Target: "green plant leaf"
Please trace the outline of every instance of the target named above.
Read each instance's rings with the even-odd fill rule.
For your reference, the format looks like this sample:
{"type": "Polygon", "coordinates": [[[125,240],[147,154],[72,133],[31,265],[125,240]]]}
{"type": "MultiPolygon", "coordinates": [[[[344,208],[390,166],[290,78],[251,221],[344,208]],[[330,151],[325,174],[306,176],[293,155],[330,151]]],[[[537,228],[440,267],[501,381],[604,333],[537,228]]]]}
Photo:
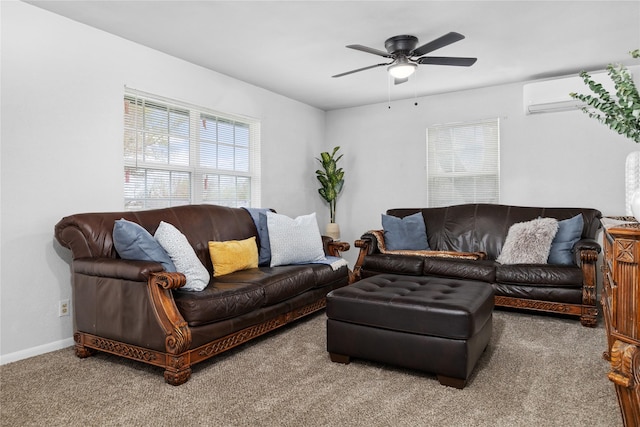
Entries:
{"type": "Polygon", "coordinates": [[[316,170],[316,176],[322,187],[318,191],[322,198],[329,203],[331,221],[335,222],[335,216],[336,200],[344,185],[344,172],[342,168],[338,168],[337,162],[342,159],[343,155],[336,156],[340,147],[336,146],[331,152],[324,152],[320,153],[320,158],[315,157],[322,166],[322,170],[320,169],[316,170]]]}
{"type": "MultiPolygon", "coordinates": [[[[593,96],[573,92],[569,94],[572,98],[577,99],[588,105],[581,110],[586,114],[606,125],[614,131],[629,138],[635,142],[640,144],[640,95],[631,74],[623,65],[609,64],[606,68],[607,74],[614,84],[615,94],[610,93],[599,83],[595,82],[587,72],[583,71],[579,73],[585,84],[593,92],[593,96]]],[[[640,58],[640,49],[636,49],[628,53],[634,58],[640,58]]]]}

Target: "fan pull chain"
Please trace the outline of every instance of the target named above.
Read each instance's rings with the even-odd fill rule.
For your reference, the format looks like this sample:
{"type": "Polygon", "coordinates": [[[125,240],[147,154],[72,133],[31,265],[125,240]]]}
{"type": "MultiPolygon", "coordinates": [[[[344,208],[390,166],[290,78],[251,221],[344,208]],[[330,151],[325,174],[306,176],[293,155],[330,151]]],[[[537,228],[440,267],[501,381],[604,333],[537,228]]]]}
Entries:
{"type": "Polygon", "coordinates": [[[391,82],[392,77],[389,74],[388,77],[388,109],[391,109],[390,100],[391,82]]]}
{"type": "Polygon", "coordinates": [[[417,97],[417,83],[415,83],[416,76],[418,73],[416,69],[416,73],[414,75],[411,83],[412,83],[414,91],[414,106],[418,106],[417,97]]]}

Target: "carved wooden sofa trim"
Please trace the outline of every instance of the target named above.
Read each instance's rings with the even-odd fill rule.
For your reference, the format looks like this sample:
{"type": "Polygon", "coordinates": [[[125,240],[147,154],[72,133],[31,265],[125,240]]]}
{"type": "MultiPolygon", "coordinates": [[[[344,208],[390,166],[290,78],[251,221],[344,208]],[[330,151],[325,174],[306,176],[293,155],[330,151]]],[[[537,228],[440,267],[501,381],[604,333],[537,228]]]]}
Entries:
{"type": "MultiPolygon", "coordinates": [[[[371,231],[365,233],[353,244],[360,249],[354,270],[356,280],[378,274],[390,273],[413,275],[448,275],[447,262],[452,266],[451,274],[462,274],[466,277],[491,282],[496,291],[495,306],[567,315],[579,317],[581,324],[588,327],[596,326],[598,313],[596,293],[597,287],[597,272],[596,267],[601,247],[595,240],[596,233],[600,226],[601,213],[596,209],[568,208],[545,208],[482,204],[470,204],[438,208],[408,209],[390,209],[387,214],[401,217],[419,212],[423,213],[431,248],[444,251],[443,257],[426,256],[423,261],[414,256],[407,257],[386,252],[379,247],[379,235],[371,231]],[[495,261],[511,224],[545,216],[561,220],[570,218],[580,213],[584,216],[584,225],[581,240],[575,245],[575,269],[581,272],[582,284],[571,289],[547,285],[539,286],[515,283],[499,282],[495,273],[491,275],[489,270],[502,268],[495,261]],[[487,253],[487,259],[469,259],[447,260],[447,251],[471,252],[476,251],[487,253]],[[572,294],[569,298],[553,300],[552,292],[545,293],[549,289],[572,294]],[[474,262],[479,266],[480,273],[473,269],[474,262]],[[464,268],[460,264],[467,264],[470,268],[464,268]],[[529,293],[523,298],[521,293],[529,293]]],[[[568,272],[559,270],[560,275],[568,272]]]]}
{"type": "MultiPolygon", "coordinates": [[[[314,263],[251,268],[215,277],[208,247],[208,241],[242,240],[259,235],[254,222],[247,210],[210,205],[191,205],[146,211],[75,214],[62,219],[55,227],[55,236],[58,242],[72,251],[72,277],[75,354],[82,358],[90,356],[96,351],[105,352],[163,368],[166,382],[177,386],[189,380],[194,365],[326,307],[326,293],[348,284],[354,279],[346,265],[330,265],[314,263]],[[153,234],[161,221],[171,222],[184,234],[199,259],[212,276],[206,289],[197,292],[181,290],[187,278],[180,272],[167,272],[160,262],[121,259],[115,249],[112,236],[114,222],[122,218],[135,222],[153,234]]],[[[323,235],[322,242],[325,255],[337,257],[351,246],[346,242],[337,242],[323,235]]]]}

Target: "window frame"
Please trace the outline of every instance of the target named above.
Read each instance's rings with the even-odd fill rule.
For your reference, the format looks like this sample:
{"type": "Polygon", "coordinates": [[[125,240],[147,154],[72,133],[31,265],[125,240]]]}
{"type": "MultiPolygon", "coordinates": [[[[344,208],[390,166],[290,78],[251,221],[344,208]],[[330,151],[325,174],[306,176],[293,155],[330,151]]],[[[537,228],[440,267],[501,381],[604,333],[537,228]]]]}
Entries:
{"type": "MultiPolygon", "coordinates": [[[[427,197],[429,207],[439,207],[469,203],[500,203],[500,118],[490,118],[471,121],[432,125],[427,128],[426,135],[426,163],[427,197]],[[479,161],[475,161],[460,147],[471,143],[480,143],[482,157],[479,161]],[[476,133],[472,138],[456,136],[458,134],[471,131],[475,132],[483,131],[479,138],[476,133]],[[447,190],[443,190],[437,183],[449,183],[447,190]],[[438,151],[437,144],[443,144],[445,149],[438,151]],[[465,180],[473,184],[461,184],[465,180]],[[442,139],[441,134],[449,134],[442,139]],[[465,167],[476,170],[464,170],[465,167]],[[442,166],[449,161],[447,167],[442,166]]],[[[476,147],[466,145],[470,152],[476,147]]]]}
{"type": "Polygon", "coordinates": [[[124,182],[124,191],[123,198],[125,210],[131,211],[190,204],[204,203],[235,207],[259,207],[261,201],[260,120],[251,117],[229,114],[125,87],[123,99],[124,105],[124,134],[123,138],[124,182]],[[167,197],[154,197],[150,195],[147,176],[155,171],[159,173],[163,171],[170,174],[185,173],[189,175],[188,199],[173,195],[171,187],[163,187],[167,197]],[[141,109],[148,105],[156,106],[160,111],[166,111],[167,116],[162,118],[166,123],[166,131],[155,131],[150,127],[145,127],[145,120],[148,116],[148,112],[135,112],[132,120],[128,120],[128,110],[132,103],[141,109]],[[202,152],[205,139],[202,126],[206,129],[205,119],[210,123],[215,122],[216,137],[207,141],[216,151],[215,155],[216,163],[214,167],[203,165],[202,152]],[[152,139],[151,134],[163,141],[166,161],[152,160],[146,157],[148,147],[143,141],[152,139]],[[213,191],[206,193],[206,176],[235,181],[235,185],[226,187],[213,198],[213,191]],[[171,112],[183,114],[188,122],[187,131],[182,133],[172,133],[171,112]],[[231,153],[232,168],[221,168],[218,159],[218,147],[226,147],[231,153]],[[186,152],[177,164],[171,163],[171,154],[173,149],[179,145],[182,137],[188,145],[186,152]],[[231,124],[231,142],[221,140],[217,127],[222,123],[231,124]],[[131,173],[139,170],[145,179],[144,185],[132,185],[127,189],[131,173]],[[247,160],[241,161],[244,168],[238,169],[238,151],[246,151],[247,160]],[[246,128],[246,135],[237,134],[239,128],[246,128]],[[239,180],[248,180],[248,184],[240,185],[239,180]],[[229,197],[223,197],[223,193],[228,193],[229,197]]]}

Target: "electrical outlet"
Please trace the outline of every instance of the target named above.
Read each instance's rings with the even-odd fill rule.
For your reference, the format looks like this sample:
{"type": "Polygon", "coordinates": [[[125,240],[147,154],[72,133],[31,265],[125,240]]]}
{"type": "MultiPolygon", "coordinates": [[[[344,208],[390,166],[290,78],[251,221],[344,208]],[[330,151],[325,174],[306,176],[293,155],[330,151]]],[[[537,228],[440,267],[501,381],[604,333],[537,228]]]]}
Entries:
{"type": "Polygon", "coordinates": [[[69,299],[64,299],[66,300],[60,300],[59,303],[59,317],[68,316],[69,316],[70,312],[70,303],[69,299]]]}

